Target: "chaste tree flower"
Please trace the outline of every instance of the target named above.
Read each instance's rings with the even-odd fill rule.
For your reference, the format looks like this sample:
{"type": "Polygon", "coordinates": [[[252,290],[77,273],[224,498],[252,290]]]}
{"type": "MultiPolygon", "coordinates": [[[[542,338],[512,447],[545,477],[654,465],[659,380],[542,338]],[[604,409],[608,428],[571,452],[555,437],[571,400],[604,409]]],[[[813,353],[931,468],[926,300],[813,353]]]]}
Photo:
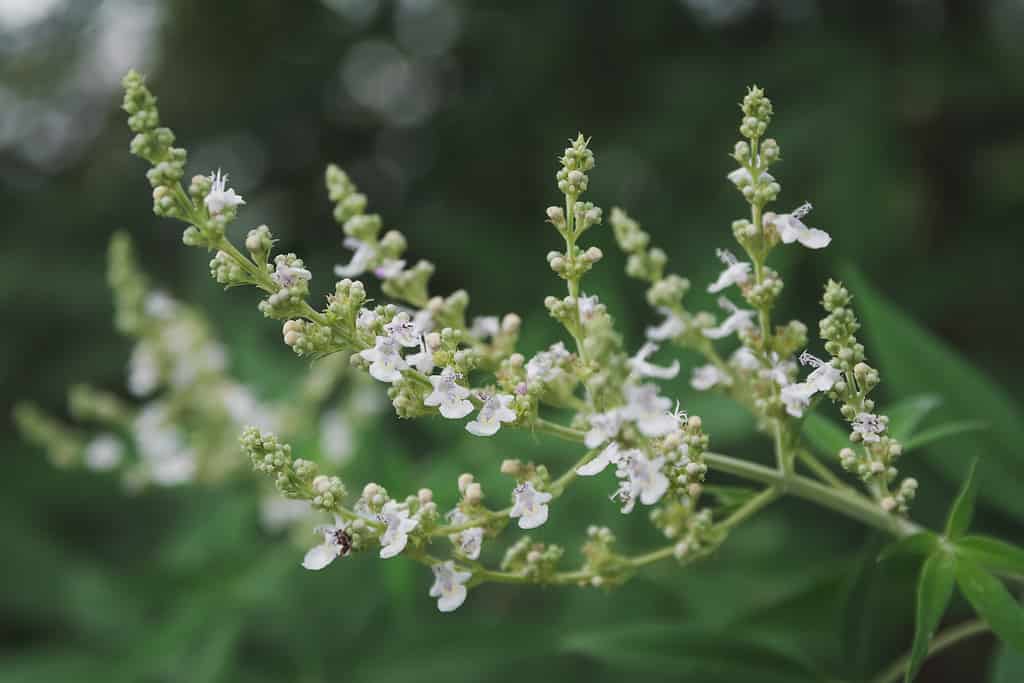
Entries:
{"type": "Polygon", "coordinates": [[[547,503],[552,499],[552,494],[536,490],[531,482],[523,482],[515,487],[514,492],[515,501],[509,517],[513,519],[518,519],[518,527],[525,530],[537,528],[547,521],[549,512],[547,503]]]}

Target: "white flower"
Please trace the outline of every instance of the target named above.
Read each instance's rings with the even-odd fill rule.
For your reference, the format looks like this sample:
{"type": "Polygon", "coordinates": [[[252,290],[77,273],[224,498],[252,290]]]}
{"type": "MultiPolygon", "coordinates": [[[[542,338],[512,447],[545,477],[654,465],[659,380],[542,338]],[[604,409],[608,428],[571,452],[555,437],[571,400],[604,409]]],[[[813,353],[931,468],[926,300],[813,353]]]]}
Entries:
{"type": "Polygon", "coordinates": [[[663,436],[676,427],[675,419],[667,412],[672,404],[670,399],[658,395],[658,386],[651,384],[634,385],[625,386],[627,404],[623,410],[623,416],[636,423],[637,427],[643,435],[650,438],[663,436]]]}
{"type": "Polygon", "coordinates": [[[606,412],[593,414],[589,417],[590,429],[585,433],[584,444],[589,449],[593,449],[613,438],[619,433],[623,420],[622,412],[618,409],[612,409],[606,412]]]}
{"type": "Polygon", "coordinates": [[[420,334],[415,324],[411,320],[410,316],[406,311],[401,311],[395,315],[391,322],[384,326],[385,332],[405,348],[414,348],[419,346],[420,340],[420,334]]]}
{"type": "Polygon", "coordinates": [[[167,404],[159,402],[153,402],[145,406],[133,422],[132,431],[140,456],[144,461],[151,480],[157,484],[170,486],[190,481],[194,476],[197,468],[194,450],[188,449],[179,430],[168,422],[169,417],[167,404]]]}
{"type": "Polygon", "coordinates": [[[467,595],[467,589],[465,585],[472,577],[472,573],[467,571],[458,571],[453,561],[449,560],[431,567],[435,577],[435,581],[429,592],[429,596],[437,599],[437,605],[440,612],[452,612],[463,604],[467,595]]]}
{"type": "Polygon", "coordinates": [[[442,416],[449,419],[461,419],[473,411],[473,404],[467,398],[470,394],[470,390],[458,384],[456,380],[461,379],[461,375],[450,366],[444,368],[441,374],[432,376],[428,378],[433,387],[433,392],[424,399],[424,405],[433,407],[437,405],[442,416]]]}
{"type": "Polygon", "coordinates": [[[408,365],[400,354],[398,341],[391,336],[375,336],[375,346],[371,349],[360,350],[360,356],[371,363],[369,370],[370,375],[378,381],[392,383],[402,379],[402,371],[408,369],[408,365]]]}
{"type": "Polygon", "coordinates": [[[342,464],[352,456],[354,448],[354,440],[352,426],[341,410],[336,407],[325,412],[320,422],[320,441],[325,459],[332,464],[342,464]]]}
{"type": "Polygon", "coordinates": [[[311,273],[308,269],[287,265],[283,260],[277,262],[275,272],[271,274],[271,279],[282,287],[287,288],[293,287],[301,280],[309,281],[312,277],[311,273]]]}
{"type": "Polygon", "coordinates": [[[152,347],[144,342],[139,342],[133,349],[129,362],[128,389],[134,395],[140,397],[150,394],[160,385],[160,365],[158,357],[152,347]]]}
{"type": "Polygon", "coordinates": [[[852,433],[860,435],[862,441],[866,443],[878,442],[881,434],[885,431],[886,427],[885,423],[880,419],[878,415],[863,412],[856,415],[852,425],[852,433]]]}
{"type": "Polygon", "coordinates": [[[756,314],[751,310],[740,309],[727,298],[721,297],[718,301],[720,307],[729,312],[731,314],[717,327],[704,329],[702,334],[711,339],[721,339],[734,333],[741,330],[753,327],[753,318],[756,314]]]}
{"type": "Polygon", "coordinates": [[[285,498],[275,492],[264,496],[260,501],[260,521],[265,530],[274,532],[283,530],[292,523],[306,517],[312,510],[310,503],[306,500],[285,498]]]}
{"type": "Polygon", "coordinates": [[[380,538],[381,547],[379,555],[382,559],[388,559],[401,553],[407,545],[409,532],[415,529],[419,520],[410,518],[408,509],[399,505],[396,501],[390,500],[385,503],[377,519],[387,525],[386,530],[380,538]]]}
{"type": "Polygon", "coordinates": [[[495,394],[486,398],[475,420],[469,422],[466,426],[467,431],[477,436],[492,436],[500,429],[501,423],[510,423],[516,421],[516,412],[510,407],[515,397],[508,394],[495,394]]]}
{"type": "Polygon", "coordinates": [[[690,383],[693,388],[699,391],[704,391],[720,384],[726,386],[731,385],[731,377],[713,364],[707,364],[694,369],[690,383]]]}
{"type": "Polygon", "coordinates": [[[208,211],[212,215],[216,215],[222,212],[226,208],[234,208],[245,203],[242,197],[236,194],[234,190],[226,187],[228,180],[228,174],[221,175],[220,168],[215,173],[211,173],[210,178],[212,184],[211,189],[204,200],[205,205],[208,211]]]}
{"type": "Polygon", "coordinates": [[[624,501],[623,513],[629,513],[637,499],[645,505],[653,505],[662,497],[669,487],[669,479],[660,471],[666,459],[661,456],[650,461],[639,449],[630,449],[620,460],[618,464],[617,475],[624,480],[618,496],[624,501]]]}
{"type": "Polygon", "coordinates": [[[470,330],[470,334],[481,340],[494,337],[498,335],[500,330],[500,322],[497,316],[480,316],[474,318],[470,330]]]}
{"type": "Polygon", "coordinates": [[[789,244],[796,241],[808,248],[819,249],[826,247],[831,241],[831,236],[825,231],[815,228],[810,228],[801,221],[813,208],[810,203],[805,203],[789,214],[776,215],[770,212],[765,215],[765,222],[774,225],[783,243],[789,244]]]}
{"type": "Polygon", "coordinates": [[[406,265],[406,261],[399,259],[389,259],[384,261],[381,265],[374,269],[374,275],[381,280],[385,280],[393,278],[399,275],[406,265]]]}
{"type": "Polygon", "coordinates": [[[810,399],[816,392],[815,386],[805,383],[791,383],[782,387],[780,394],[780,398],[785,405],[787,413],[794,417],[802,417],[805,408],[809,406],[810,399]]]}
{"type": "Polygon", "coordinates": [[[346,237],[343,242],[343,246],[354,251],[353,257],[348,265],[336,265],[334,271],[337,276],[343,278],[350,278],[357,277],[365,272],[376,255],[375,247],[371,244],[362,241],[352,237],[346,237]]]}
{"type": "Polygon", "coordinates": [[[374,325],[381,318],[375,311],[361,307],[356,319],[356,326],[361,329],[368,329],[374,325]]]}
{"type": "Polygon", "coordinates": [[[680,369],[679,360],[674,360],[670,366],[666,367],[657,366],[649,363],[647,359],[658,350],[659,346],[651,342],[646,342],[639,350],[635,356],[629,359],[628,363],[631,373],[635,377],[647,377],[659,379],[672,379],[677,376],[680,369]]]}
{"type": "Polygon", "coordinates": [[[653,341],[664,341],[676,338],[685,332],[686,326],[683,320],[675,313],[670,309],[663,307],[659,307],[657,311],[666,317],[659,325],[646,328],[646,334],[647,338],[653,341]]]}
{"type": "Polygon", "coordinates": [[[599,303],[599,299],[597,295],[589,296],[585,294],[577,298],[577,304],[579,320],[585,323],[591,321],[595,316],[597,312],[599,303]]]}
{"type": "Polygon", "coordinates": [[[106,471],[117,467],[123,459],[124,447],[121,441],[111,434],[102,434],[89,441],[84,450],[84,462],[88,468],[99,471],[106,471]]]}
{"type": "Polygon", "coordinates": [[[527,382],[539,381],[543,383],[550,382],[558,378],[563,372],[560,365],[569,359],[571,354],[565,347],[563,342],[558,342],[545,351],[537,353],[527,364],[527,382]]]}
{"type": "Polygon", "coordinates": [[[412,322],[423,335],[434,330],[435,326],[432,315],[429,309],[425,308],[415,312],[412,322]]]}
{"type": "Polygon", "coordinates": [[[323,543],[315,546],[306,553],[301,565],[308,570],[321,570],[330,564],[337,558],[347,555],[351,549],[351,539],[346,530],[346,524],[336,515],[334,525],[325,525],[316,527],[314,533],[323,535],[323,543]]]}
{"type": "Polygon", "coordinates": [[[814,386],[817,390],[822,392],[831,390],[835,383],[842,379],[842,372],[829,363],[822,360],[805,351],[799,357],[800,364],[805,366],[809,365],[815,368],[807,378],[806,382],[814,386]]]}
{"type": "Polygon", "coordinates": [[[617,442],[612,441],[595,457],[586,463],[577,468],[576,473],[581,476],[592,476],[598,474],[606,469],[609,464],[614,464],[618,465],[621,457],[621,452],[617,442]]]}
{"type": "Polygon", "coordinates": [[[427,349],[424,337],[421,335],[419,339],[419,351],[409,355],[406,359],[407,363],[421,373],[428,376],[434,369],[433,353],[427,349]]]}
{"type": "Polygon", "coordinates": [[[740,347],[730,356],[729,363],[734,367],[741,370],[750,371],[756,370],[760,368],[761,364],[755,354],[748,347],[740,347]]]}
{"type": "Polygon", "coordinates": [[[727,268],[720,274],[717,280],[708,287],[708,292],[713,293],[717,293],[733,285],[743,285],[748,281],[751,269],[751,264],[747,262],[739,262],[736,258],[730,251],[724,249],[720,249],[716,251],[719,258],[727,268]]]}
{"type": "Polygon", "coordinates": [[[775,382],[778,386],[783,387],[791,383],[791,377],[795,370],[796,364],[788,358],[782,359],[777,352],[771,352],[769,359],[771,363],[770,367],[762,370],[762,375],[767,378],[775,382]]]}
{"type": "Polygon", "coordinates": [[[144,305],[145,313],[149,316],[163,320],[169,319],[173,317],[177,309],[178,304],[171,296],[164,292],[160,291],[154,291],[147,296],[144,305]]]}
{"type": "MultiPolygon", "coordinates": [[[[471,560],[478,560],[481,550],[485,530],[481,527],[471,527],[451,535],[450,539],[464,556],[471,560]]],[[[470,518],[457,508],[449,512],[448,519],[452,525],[458,526],[469,522],[470,518]]]]}
{"type": "Polygon", "coordinates": [[[550,493],[537,491],[531,482],[524,482],[514,487],[515,502],[508,517],[519,519],[518,524],[519,528],[526,530],[537,528],[545,523],[548,517],[548,502],[553,498],[550,493]]]}

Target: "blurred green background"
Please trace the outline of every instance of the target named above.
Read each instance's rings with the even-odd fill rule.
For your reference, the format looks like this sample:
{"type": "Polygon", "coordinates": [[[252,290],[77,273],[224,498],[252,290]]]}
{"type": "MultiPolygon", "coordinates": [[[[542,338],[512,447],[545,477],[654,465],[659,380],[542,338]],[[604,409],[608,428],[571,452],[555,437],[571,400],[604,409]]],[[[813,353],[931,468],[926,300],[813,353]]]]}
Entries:
{"type": "MultiPolygon", "coordinates": [[[[411,256],[436,262],[435,291],[469,290],[474,314],[521,313],[526,350],[538,349],[559,334],[540,302],[560,289],[543,256],[559,244],[542,211],[558,199],[553,177],[564,140],[582,129],[598,156],[588,198],[605,208],[625,206],[669,253],[672,267],[695,281],[691,305],[713,306],[702,287],[718,270],[713,249],[731,243],[730,223],[745,207],[726,180],[743,89],[756,81],[775,101],[782,209],[813,201],[812,224],[830,230],[835,242],[825,253],[781,249],[776,264],[788,283],[781,313],[816,324],[821,285],[830,274],[856,279],[870,358],[881,367],[886,398],[936,392],[948,400],[930,420],[981,416],[993,429],[917,452],[901,466],[923,483],[914,515],[937,525],[969,455],[983,455],[983,508],[977,526],[1018,542],[1024,539],[1022,385],[1018,217],[1024,208],[1024,4],[1018,0],[856,2],[713,0],[457,2],[453,0],[194,1],[0,0],[0,202],[3,206],[1,413],[25,397],[61,414],[67,385],[84,380],[120,392],[130,343],[115,334],[103,260],[107,239],[116,228],[131,232],[154,279],[210,314],[248,381],[270,397],[303,363],[280,344],[280,326],[260,317],[252,291],[223,292],[208,278],[204,255],[180,246],[180,227],[151,215],[144,163],[129,156],[118,82],[129,66],[144,71],[197,174],[222,166],[247,201],[237,231],[265,222],[312,267],[316,292],[330,290],[330,267],[347,259],[322,186],[323,167],[332,160],[346,168],[388,225],[407,234],[411,256]]],[[[616,592],[482,587],[453,615],[439,615],[426,595],[430,573],[408,563],[358,556],[319,574],[300,570],[301,549],[260,530],[252,481],[124,495],[115,478],[55,469],[14,435],[5,416],[0,508],[0,681],[375,681],[652,680],[719,681],[866,680],[910,646],[914,564],[874,565],[880,537],[795,501],[783,503],[736,533],[719,556],[690,569],[659,565],[616,592]],[[818,673],[800,679],[794,659],[818,673]]],[[[361,444],[350,487],[371,477],[402,493],[428,481],[449,505],[458,471],[493,471],[502,457],[533,458],[560,470],[576,457],[555,443],[506,434],[482,444],[435,420],[406,425],[385,414],[378,437],[361,444]]],[[[566,497],[538,538],[567,541],[570,564],[587,523],[609,523],[629,549],[659,541],[641,514],[622,519],[597,481],[566,497]]],[[[1024,663],[982,636],[926,664],[920,680],[1021,682],[1024,663]]],[[[652,318],[605,228],[593,234],[607,256],[586,287],[606,301],[634,347],[652,318]]],[[[758,459],[768,451],[742,413],[691,391],[683,377],[667,389],[704,418],[714,449],[758,459]]]]}

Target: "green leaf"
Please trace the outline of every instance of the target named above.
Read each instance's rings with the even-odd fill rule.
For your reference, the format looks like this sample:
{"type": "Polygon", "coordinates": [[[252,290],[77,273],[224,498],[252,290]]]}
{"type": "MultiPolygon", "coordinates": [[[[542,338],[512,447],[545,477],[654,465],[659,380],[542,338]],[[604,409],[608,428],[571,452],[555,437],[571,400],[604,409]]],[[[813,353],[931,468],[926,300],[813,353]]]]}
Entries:
{"type": "Polygon", "coordinates": [[[691,625],[668,622],[650,622],[610,627],[565,635],[560,648],[565,652],[587,657],[611,668],[627,671],[634,676],[645,674],[662,675],[670,671],[679,680],[699,680],[703,683],[722,683],[739,680],[755,680],[775,683],[813,681],[820,680],[808,666],[795,656],[774,647],[725,634],[711,634],[697,630],[691,625]]]}
{"type": "Polygon", "coordinates": [[[951,508],[944,534],[947,539],[954,540],[963,535],[970,525],[974,512],[976,492],[976,485],[975,474],[977,466],[977,457],[971,463],[966,479],[963,484],[960,491],[951,508]]]}
{"type": "Polygon", "coordinates": [[[930,555],[922,567],[917,589],[917,597],[915,631],[914,638],[904,682],[908,683],[914,679],[926,657],[931,639],[952,597],[956,563],[953,555],[940,551],[930,555]]]}
{"type": "Polygon", "coordinates": [[[987,429],[989,425],[987,421],[974,419],[969,419],[953,422],[949,422],[932,427],[919,432],[903,442],[903,454],[935,442],[955,436],[987,429]]]}
{"type": "MultiPolygon", "coordinates": [[[[944,397],[944,405],[935,413],[948,421],[971,419],[986,421],[991,428],[974,436],[977,451],[986,453],[986,465],[980,483],[980,496],[988,504],[1001,510],[1019,520],[1024,518],[1024,496],[1020,495],[1019,482],[1024,479],[1024,412],[1007,392],[968,362],[953,348],[887,301],[855,269],[847,268],[844,274],[855,297],[854,306],[863,320],[863,340],[881,372],[883,382],[894,395],[937,393],[944,397]]],[[[962,445],[939,440],[928,443],[927,462],[953,481],[962,481],[968,464],[962,456],[962,445]]]]}
{"type": "Polygon", "coordinates": [[[889,432],[891,436],[904,443],[913,435],[924,418],[942,404],[942,400],[940,396],[933,394],[923,394],[909,397],[891,405],[884,411],[890,419],[889,426],[889,432]]]}
{"type": "Polygon", "coordinates": [[[1024,652],[1018,652],[1005,646],[1000,646],[995,655],[992,669],[988,683],[1019,683],[1024,680],[1024,652]]]}
{"type": "Polygon", "coordinates": [[[812,445],[828,456],[835,458],[840,450],[851,445],[847,432],[834,421],[815,413],[811,413],[806,416],[803,425],[803,434],[812,445]]]}
{"type": "Polygon", "coordinates": [[[996,634],[1010,646],[1018,650],[1024,651],[1024,610],[1000,581],[981,566],[973,561],[961,556],[956,563],[956,579],[961,591],[980,616],[985,620],[996,634]]]}
{"type": "Polygon", "coordinates": [[[886,546],[878,555],[877,562],[882,562],[898,555],[928,555],[937,548],[938,538],[933,532],[924,531],[900,539],[886,546]]]}
{"type": "Polygon", "coordinates": [[[972,535],[957,540],[955,545],[957,553],[962,555],[990,570],[1001,573],[1009,573],[1024,577],[1024,549],[992,537],[977,535],[972,535]]]}

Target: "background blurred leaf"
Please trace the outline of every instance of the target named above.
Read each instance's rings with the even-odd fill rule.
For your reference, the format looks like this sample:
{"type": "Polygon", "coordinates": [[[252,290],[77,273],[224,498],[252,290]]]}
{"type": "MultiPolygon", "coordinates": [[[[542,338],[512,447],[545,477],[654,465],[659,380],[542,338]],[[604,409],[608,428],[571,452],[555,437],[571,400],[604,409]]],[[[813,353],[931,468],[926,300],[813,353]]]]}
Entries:
{"type": "Polygon", "coordinates": [[[990,683],[1019,683],[1024,680],[1024,653],[1002,644],[997,651],[988,681],[990,683]]]}
{"type": "Polygon", "coordinates": [[[1024,549],[995,538],[983,536],[971,535],[958,540],[956,544],[957,551],[984,567],[997,572],[1008,572],[1024,578],[1024,549]]]}
{"type": "MultiPolygon", "coordinates": [[[[1020,495],[1018,482],[1024,478],[1024,418],[1019,407],[1005,391],[974,368],[955,351],[889,303],[855,270],[849,268],[845,271],[848,284],[855,297],[854,306],[864,320],[864,335],[869,357],[877,359],[884,382],[895,395],[934,391],[946,399],[940,416],[946,420],[973,419],[987,422],[992,429],[971,436],[971,451],[983,454],[986,466],[980,476],[979,488],[982,499],[1019,519],[1024,519],[1024,498],[1020,495]]],[[[962,439],[931,443],[926,461],[954,480],[962,480],[970,464],[962,452],[969,442],[962,439]]]]}
{"type": "Polygon", "coordinates": [[[848,435],[836,421],[815,413],[808,413],[804,420],[802,433],[813,446],[820,450],[822,454],[832,458],[837,458],[839,450],[850,446],[848,435]]]}
{"type": "Polygon", "coordinates": [[[926,417],[942,404],[942,397],[934,394],[923,394],[905,398],[886,407],[884,413],[890,417],[889,432],[893,437],[904,443],[916,432],[918,427],[926,417]]]}

